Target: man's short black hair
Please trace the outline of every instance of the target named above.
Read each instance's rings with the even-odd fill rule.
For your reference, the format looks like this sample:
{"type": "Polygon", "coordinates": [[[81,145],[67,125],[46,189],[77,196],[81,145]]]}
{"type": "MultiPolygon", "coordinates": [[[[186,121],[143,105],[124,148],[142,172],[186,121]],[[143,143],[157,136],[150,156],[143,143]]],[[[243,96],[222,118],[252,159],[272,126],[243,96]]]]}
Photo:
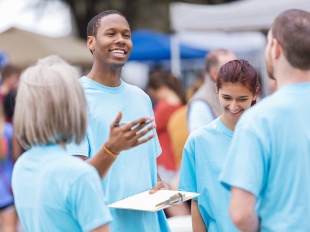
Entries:
{"type": "Polygon", "coordinates": [[[117,14],[123,17],[127,20],[125,16],[121,13],[115,10],[107,10],[98,14],[92,18],[89,22],[87,26],[87,36],[96,36],[98,27],[100,26],[100,22],[101,18],[102,18],[109,15],[113,14],[117,14]]]}

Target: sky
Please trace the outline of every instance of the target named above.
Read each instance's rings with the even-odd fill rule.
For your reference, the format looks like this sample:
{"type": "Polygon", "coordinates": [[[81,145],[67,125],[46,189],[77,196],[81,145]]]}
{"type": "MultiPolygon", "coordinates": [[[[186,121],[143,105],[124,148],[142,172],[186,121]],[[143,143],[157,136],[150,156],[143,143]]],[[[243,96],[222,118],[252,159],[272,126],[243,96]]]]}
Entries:
{"type": "Polygon", "coordinates": [[[48,1],[47,7],[37,8],[33,7],[33,3],[34,4],[42,2],[42,0],[0,0],[0,33],[13,26],[48,36],[55,37],[68,36],[72,31],[71,16],[69,7],[60,1],[58,0],[48,1]]]}

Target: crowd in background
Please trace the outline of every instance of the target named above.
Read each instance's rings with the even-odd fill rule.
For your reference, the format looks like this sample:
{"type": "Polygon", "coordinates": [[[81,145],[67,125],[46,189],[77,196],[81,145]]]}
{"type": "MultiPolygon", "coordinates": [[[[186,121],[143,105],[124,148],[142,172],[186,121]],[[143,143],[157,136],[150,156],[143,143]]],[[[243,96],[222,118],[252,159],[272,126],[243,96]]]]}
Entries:
{"type": "Polygon", "coordinates": [[[14,131],[12,121],[14,112],[15,96],[21,72],[19,68],[9,64],[8,64],[0,68],[1,77],[0,92],[0,138],[1,142],[0,167],[0,225],[1,231],[17,231],[18,219],[14,204],[14,199],[11,185],[11,181],[13,168],[15,162],[22,153],[22,149],[18,141],[14,135],[14,131]]]}

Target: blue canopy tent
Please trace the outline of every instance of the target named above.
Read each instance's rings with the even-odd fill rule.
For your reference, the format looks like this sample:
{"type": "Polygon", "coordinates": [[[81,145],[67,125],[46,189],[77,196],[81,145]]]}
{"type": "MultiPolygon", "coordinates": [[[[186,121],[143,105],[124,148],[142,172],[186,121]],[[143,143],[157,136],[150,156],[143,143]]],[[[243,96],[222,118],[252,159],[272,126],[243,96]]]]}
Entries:
{"type": "MultiPolygon", "coordinates": [[[[145,87],[149,69],[154,66],[157,67],[159,66],[164,69],[168,68],[176,76],[181,78],[186,86],[190,85],[191,80],[187,80],[184,76],[184,63],[193,67],[195,66],[193,61],[204,59],[205,55],[209,51],[206,49],[195,48],[190,45],[189,46],[175,41],[174,35],[165,34],[160,32],[144,29],[139,30],[132,31],[132,36],[133,48],[127,64],[124,68],[122,73],[124,78],[127,82],[138,86],[143,89],[145,87]]],[[[203,63],[202,61],[197,63],[203,63]]]]}
{"type": "Polygon", "coordinates": [[[182,76],[181,69],[181,63],[191,60],[198,59],[203,59],[208,51],[207,49],[203,49],[197,48],[192,47],[179,42],[175,36],[151,30],[145,29],[141,29],[132,32],[133,49],[130,56],[129,61],[144,62],[155,64],[164,63],[169,65],[172,73],[177,76],[182,76]]]}
{"type": "MultiPolygon", "coordinates": [[[[151,61],[172,60],[172,53],[171,42],[172,36],[162,33],[150,30],[137,30],[132,32],[133,49],[130,56],[129,61],[151,61]]],[[[204,57],[208,51],[190,47],[185,45],[181,44],[179,50],[180,59],[199,59],[204,57]]]]}

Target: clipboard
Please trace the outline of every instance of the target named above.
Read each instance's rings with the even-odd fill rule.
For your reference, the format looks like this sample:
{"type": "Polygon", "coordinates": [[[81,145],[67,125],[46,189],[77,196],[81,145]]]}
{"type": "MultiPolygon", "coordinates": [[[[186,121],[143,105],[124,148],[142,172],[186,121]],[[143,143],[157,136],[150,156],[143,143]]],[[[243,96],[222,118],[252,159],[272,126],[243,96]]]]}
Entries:
{"type": "Polygon", "coordinates": [[[138,210],[142,211],[155,212],[169,207],[173,205],[177,205],[200,195],[200,194],[192,192],[179,191],[169,190],[160,190],[154,194],[150,194],[149,191],[146,191],[132,196],[108,205],[109,208],[113,208],[133,210],[138,210]]]}

